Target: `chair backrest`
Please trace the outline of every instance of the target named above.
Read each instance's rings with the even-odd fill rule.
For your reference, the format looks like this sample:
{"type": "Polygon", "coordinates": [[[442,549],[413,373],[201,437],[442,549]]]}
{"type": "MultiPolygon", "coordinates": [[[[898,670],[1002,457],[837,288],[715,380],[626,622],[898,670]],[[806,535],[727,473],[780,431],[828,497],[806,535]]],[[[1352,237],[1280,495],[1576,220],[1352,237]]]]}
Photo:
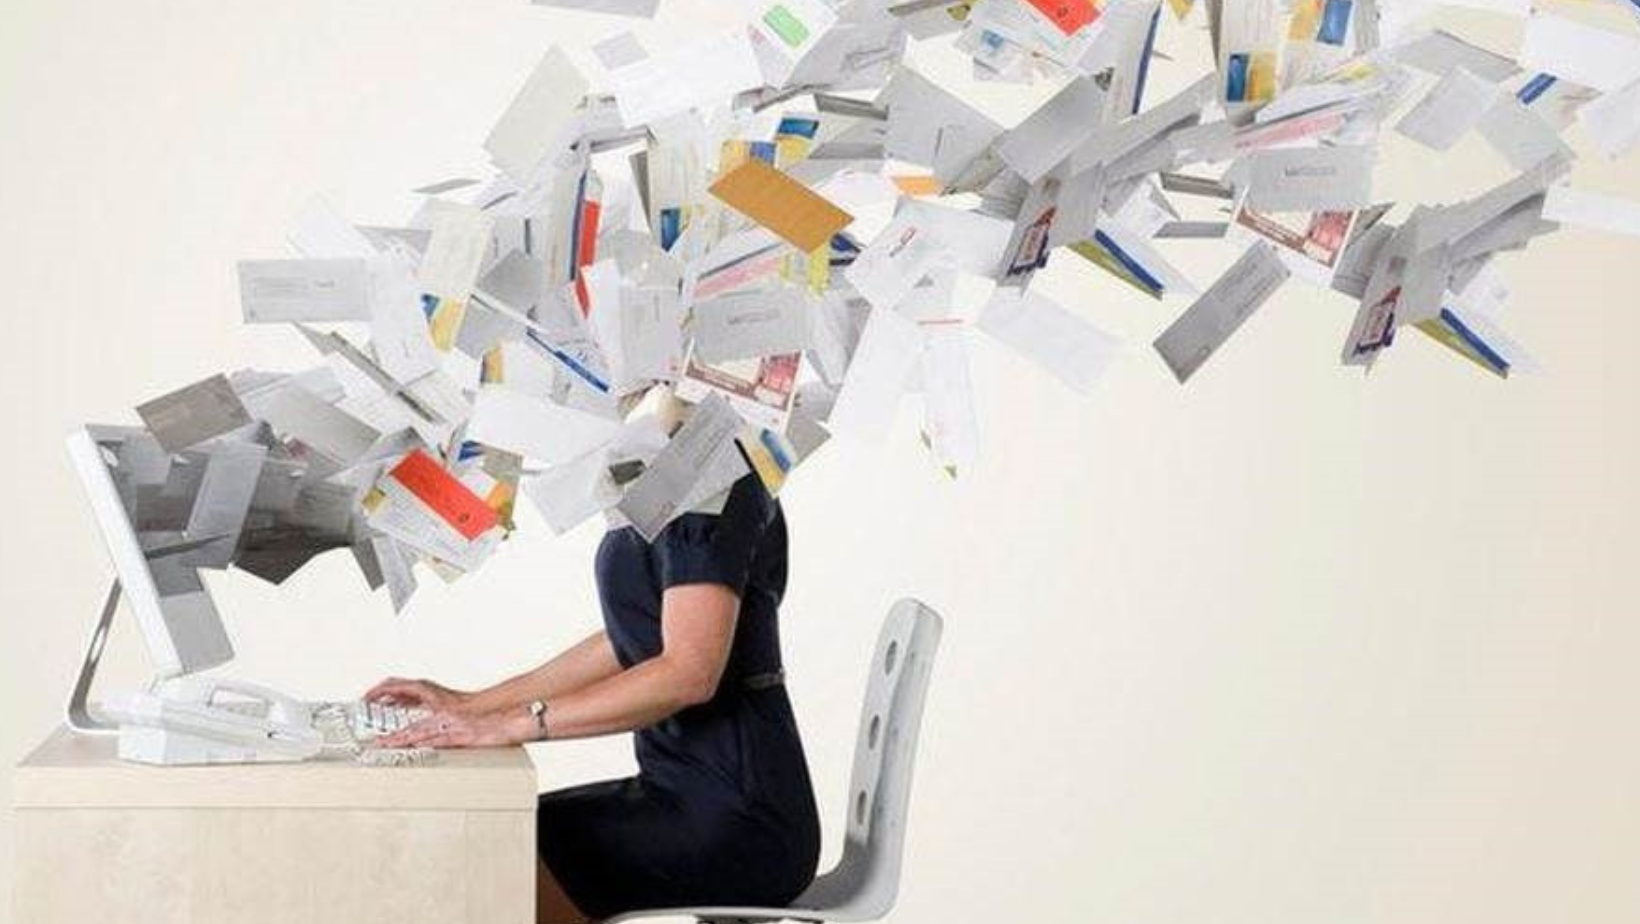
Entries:
{"type": "Polygon", "coordinates": [[[901,599],[891,609],[884,621],[870,668],[850,784],[844,850],[837,867],[820,878],[792,905],[823,912],[826,920],[861,921],[880,919],[893,907],[898,891],[918,735],[931,672],[942,631],[942,617],[916,599],[901,599]]]}

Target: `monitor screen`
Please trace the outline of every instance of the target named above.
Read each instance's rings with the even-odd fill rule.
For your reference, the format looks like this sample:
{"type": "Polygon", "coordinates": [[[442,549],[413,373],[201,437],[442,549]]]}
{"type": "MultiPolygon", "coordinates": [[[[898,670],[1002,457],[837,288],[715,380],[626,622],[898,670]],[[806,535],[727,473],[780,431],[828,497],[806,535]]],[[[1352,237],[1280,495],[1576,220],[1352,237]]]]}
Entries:
{"type": "Polygon", "coordinates": [[[206,465],[199,455],[166,453],[145,429],[91,425],[68,436],[68,447],[126,598],[140,628],[156,673],[163,678],[195,673],[230,661],[235,654],[220,616],[200,575],[200,563],[221,554],[207,541],[189,541],[188,526],[206,465]]]}

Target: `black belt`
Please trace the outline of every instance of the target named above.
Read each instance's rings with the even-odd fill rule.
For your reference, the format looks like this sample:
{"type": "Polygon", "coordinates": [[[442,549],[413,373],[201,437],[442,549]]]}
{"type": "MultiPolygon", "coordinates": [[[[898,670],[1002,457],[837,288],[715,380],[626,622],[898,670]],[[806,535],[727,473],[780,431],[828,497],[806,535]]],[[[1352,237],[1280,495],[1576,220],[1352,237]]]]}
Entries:
{"type": "Polygon", "coordinates": [[[751,674],[745,676],[740,679],[740,685],[742,689],[750,691],[758,691],[783,686],[785,678],[783,668],[773,671],[751,674]]]}

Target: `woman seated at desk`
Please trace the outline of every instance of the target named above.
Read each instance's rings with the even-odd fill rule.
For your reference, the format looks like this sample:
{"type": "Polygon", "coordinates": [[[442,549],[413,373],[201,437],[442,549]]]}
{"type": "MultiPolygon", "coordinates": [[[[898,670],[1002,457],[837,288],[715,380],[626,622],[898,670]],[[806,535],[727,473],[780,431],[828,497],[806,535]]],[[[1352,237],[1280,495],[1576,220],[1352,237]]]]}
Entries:
{"type": "Polygon", "coordinates": [[[687,513],[672,521],[651,545],[629,526],[609,530],[597,553],[596,574],[605,628],[534,670],[475,693],[459,692],[427,680],[386,679],[366,695],[370,699],[430,709],[432,716],[381,742],[383,746],[472,747],[633,732],[639,775],[544,794],[538,806],[538,921],[544,924],[585,921],[636,909],[700,905],[785,906],[814,879],[819,849],[818,817],[802,745],[783,681],[776,613],[787,579],[787,537],[782,511],[753,474],[734,484],[720,513],[687,513]]]}

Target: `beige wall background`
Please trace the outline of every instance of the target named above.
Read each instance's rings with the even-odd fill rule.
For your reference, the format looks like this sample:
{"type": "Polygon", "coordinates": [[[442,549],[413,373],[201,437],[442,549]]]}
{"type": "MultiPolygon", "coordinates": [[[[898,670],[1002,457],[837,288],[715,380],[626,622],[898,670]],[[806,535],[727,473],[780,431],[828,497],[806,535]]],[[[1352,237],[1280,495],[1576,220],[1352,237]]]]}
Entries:
{"type": "MultiPolygon", "coordinates": [[[[792,681],[835,851],[859,689],[879,617],[897,595],[920,595],[950,620],[930,706],[899,920],[1271,924],[1623,922],[1640,916],[1640,738],[1636,723],[1640,372],[1634,363],[1640,242],[1568,230],[1504,261],[1517,293],[1510,328],[1543,362],[1543,373],[1499,383],[1417,336],[1407,336],[1368,379],[1335,362],[1352,306],[1295,283],[1263,309],[1187,389],[1176,386],[1147,343],[1185,305],[1152,303],[1062,256],[1038,284],[1132,344],[1129,355],[1091,397],[1080,397],[983,339],[973,349],[986,459],[970,478],[947,482],[924,457],[909,409],[884,448],[828,447],[801,473],[786,499],[796,561],[784,623],[792,681]]],[[[414,205],[407,189],[482,168],[481,137],[548,43],[577,48],[624,27],[660,48],[726,10],[672,0],[654,24],[530,8],[514,0],[215,0],[82,4],[8,0],[0,11],[0,283],[7,295],[0,380],[6,398],[0,471],[0,776],[54,725],[110,571],[59,442],[76,421],[131,419],[133,403],[228,367],[298,368],[311,360],[294,332],[241,326],[232,271],[235,259],[278,255],[290,211],[317,191],[360,220],[397,221],[414,205]]],[[[350,697],[387,671],[476,684],[540,658],[595,626],[591,526],[558,540],[534,519],[484,571],[446,589],[430,579],[406,617],[366,592],[346,555],[326,557],[277,590],[232,573],[212,582],[242,654],[233,671],[312,697],[350,697]]],[[[1385,198],[1451,200],[1501,180],[1508,168],[1478,143],[1439,159],[1392,138],[1380,183],[1385,198]]],[[[620,740],[550,746],[537,753],[545,786],[628,772],[629,746],[620,740]]],[[[1591,153],[1574,174],[1578,186],[1640,198],[1640,158],[1613,163],[1591,153]]],[[[1157,93],[1205,65],[1203,34],[1169,26],[1157,93]]],[[[1229,246],[1183,242],[1169,250],[1204,285],[1233,255],[1229,246]]],[[[1519,35],[1511,20],[1451,13],[1446,23],[1507,51],[1519,35]]],[[[971,92],[991,112],[1015,121],[1045,94],[988,86],[971,92]]],[[[111,685],[143,679],[134,635],[123,625],[112,646],[111,685]]],[[[963,81],[963,63],[948,52],[920,50],[919,67],[963,81]]],[[[8,907],[11,823],[0,815],[0,907],[8,907]]],[[[1636,29],[1616,3],[1579,5],[1615,28],[1636,29]]]]}

